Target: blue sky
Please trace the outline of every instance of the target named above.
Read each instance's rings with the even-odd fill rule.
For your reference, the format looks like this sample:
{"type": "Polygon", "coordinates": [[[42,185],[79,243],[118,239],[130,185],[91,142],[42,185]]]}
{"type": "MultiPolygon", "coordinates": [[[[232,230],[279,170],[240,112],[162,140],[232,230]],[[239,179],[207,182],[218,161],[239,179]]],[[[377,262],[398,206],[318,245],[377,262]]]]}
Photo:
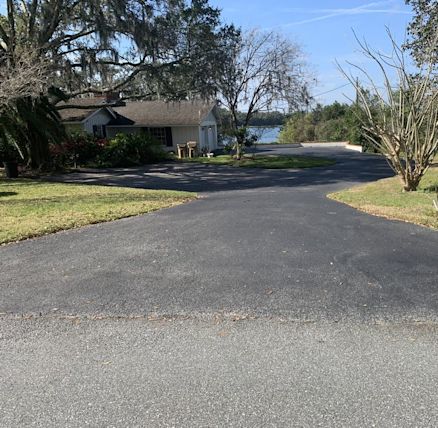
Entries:
{"type": "MultiPolygon", "coordinates": [[[[360,38],[364,38],[372,47],[385,52],[391,51],[386,31],[387,26],[398,41],[404,41],[407,23],[411,20],[412,15],[410,7],[406,6],[403,0],[372,1],[354,0],[250,0],[210,0],[211,4],[221,8],[225,22],[232,22],[243,28],[259,28],[279,31],[302,45],[311,69],[317,79],[317,84],[313,91],[317,95],[338,87],[347,82],[337,69],[335,59],[342,64],[348,61],[368,67],[372,65],[358,52],[358,47],[353,35],[352,28],[360,38]]],[[[323,103],[329,103],[335,100],[348,101],[344,94],[352,98],[353,92],[349,86],[320,96],[316,99],[323,103]]]]}

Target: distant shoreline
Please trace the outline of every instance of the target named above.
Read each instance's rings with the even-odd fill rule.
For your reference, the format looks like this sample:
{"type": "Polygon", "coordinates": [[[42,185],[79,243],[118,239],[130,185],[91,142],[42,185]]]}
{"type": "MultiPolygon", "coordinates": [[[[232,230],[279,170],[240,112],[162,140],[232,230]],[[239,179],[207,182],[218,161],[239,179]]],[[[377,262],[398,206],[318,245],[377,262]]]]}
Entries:
{"type": "Polygon", "coordinates": [[[283,124],[281,125],[249,125],[248,128],[280,128],[284,125],[283,124]]]}

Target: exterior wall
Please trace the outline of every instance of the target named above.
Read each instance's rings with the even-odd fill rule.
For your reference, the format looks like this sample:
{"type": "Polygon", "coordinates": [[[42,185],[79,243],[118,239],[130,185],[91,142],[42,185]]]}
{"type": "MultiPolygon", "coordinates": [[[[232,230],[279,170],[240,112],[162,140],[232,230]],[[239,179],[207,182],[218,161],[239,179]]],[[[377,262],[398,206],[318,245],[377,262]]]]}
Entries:
{"type": "Polygon", "coordinates": [[[201,126],[210,126],[217,125],[217,121],[216,117],[213,112],[214,111],[211,111],[206,118],[202,121],[201,126]]]}
{"type": "Polygon", "coordinates": [[[95,125],[99,126],[100,125],[105,125],[107,124],[111,121],[112,117],[105,108],[94,113],[88,118],[83,122],[83,127],[86,133],[93,134],[93,126],[95,125]]]}
{"type": "Polygon", "coordinates": [[[172,127],[172,136],[173,150],[177,151],[177,144],[184,144],[190,141],[196,141],[200,144],[199,134],[197,126],[183,126],[179,127],[172,127]]]}
{"type": "Polygon", "coordinates": [[[200,151],[203,147],[207,147],[211,150],[216,150],[218,147],[218,142],[217,127],[215,117],[213,121],[203,121],[201,127],[195,126],[172,127],[172,137],[174,150],[177,150],[177,144],[183,144],[189,141],[194,141],[198,142],[200,151]]]}

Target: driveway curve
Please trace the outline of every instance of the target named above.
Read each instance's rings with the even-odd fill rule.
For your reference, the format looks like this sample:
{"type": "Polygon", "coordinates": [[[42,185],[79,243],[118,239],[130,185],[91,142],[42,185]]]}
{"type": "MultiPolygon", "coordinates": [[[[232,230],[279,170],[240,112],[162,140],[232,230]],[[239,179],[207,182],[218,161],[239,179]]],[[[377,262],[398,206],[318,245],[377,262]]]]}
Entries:
{"type": "Polygon", "coordinates": [[[301,170],[268,170],[174,163],[155,165],[146,168],[92,171],[60,177],[62,181],[139,187],[189,190],[199,192],[200,198],[192,203],[137,217],[60,233],[0,248],[0,287],[2,295],[0,312],[15,316],[47,314],[91,316],[148,316],[152,314],[167,316],[198,317],[220,314],[235,314],[239,317],[281,317],[289,319],[338,321],[344,319],[375,320],[436,320],[438,311],[438,233],[418,226],[370,216],[326,198],[326,194],[340,188],[389,176],[391,172],[385,162],[377,156],[359,154],[340,148],[265,148],[261,151],[272,153],[318,155],[337,159],[334,166],[301,170]]]}

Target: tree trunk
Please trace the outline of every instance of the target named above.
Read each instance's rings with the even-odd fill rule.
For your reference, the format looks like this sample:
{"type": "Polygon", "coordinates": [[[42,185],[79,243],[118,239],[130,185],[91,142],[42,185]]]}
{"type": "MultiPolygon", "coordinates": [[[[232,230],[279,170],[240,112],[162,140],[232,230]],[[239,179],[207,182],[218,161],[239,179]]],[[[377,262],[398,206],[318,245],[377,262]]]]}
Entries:
{"type": "Polygon", "coordinates": [[[32,169],[43,170],[47,168],[50,160],[49,146],[47,141],[43,141],[37,137],[31,140],[30,145],[30,164],[32,169]]]}
{"type": "Polygon", "coordinates": [[[401,176],[401,180],[403,184],[403,191],[406,192],[411,192],[416,191],[419,185],[421,178],[421,176],[420,176],[414,175],[416,176],[410,177],[401,176]]]}
{"type": "Polygon", "coordinates": [[[237,138],[236,143],[236,154],[235,156],[237,160],[241,160],[242,153],[240,152],[242,152],[241,147],[241,143],[237,138]]]}
{"type": "Polygon", "coordinates": [[[231,129],[232,129],[236,139],[236,150],[235,159],[240,160],[242,155],[241,144],[241,142],[238,135],[239,125],[238,118],[237,113],[238,115],[237,108],[232,107],[234,108],[231,108],[231,129]]]}

